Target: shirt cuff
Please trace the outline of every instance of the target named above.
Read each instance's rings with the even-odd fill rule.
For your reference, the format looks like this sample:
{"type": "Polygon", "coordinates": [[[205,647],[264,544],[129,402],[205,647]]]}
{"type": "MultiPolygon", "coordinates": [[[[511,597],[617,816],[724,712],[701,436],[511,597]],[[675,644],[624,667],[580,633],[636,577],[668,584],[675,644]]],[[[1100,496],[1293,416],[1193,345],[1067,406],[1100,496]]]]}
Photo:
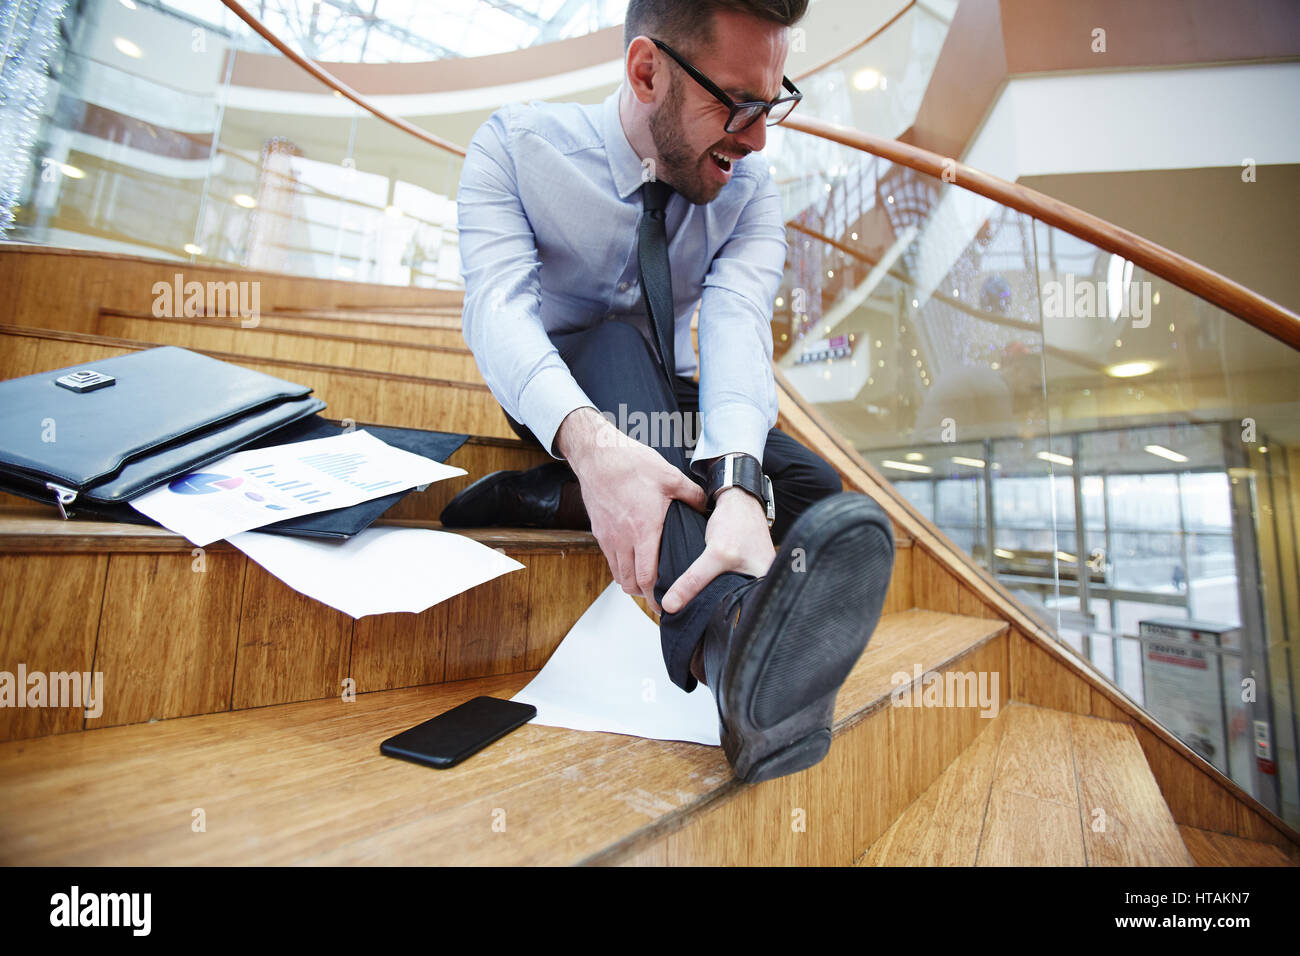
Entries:
{"type": "Polygon", "coordinates": [[[594,407],[594,405],[566,368],[550,367],[541,370],[528,381],[519,397],[520,418],[553,458],[563,459],[554,447],[555,438],[560,426],[569,413],[581,407],[594,407]]]}
{"type": "Polygon", "coordinates": [[[771,427],[766,414],[754,406],[742,403],[730,403],[709,410],[703,417],[702,432],[692,457],[691,468],[696,475],[707,477],[706,463],[710,460],[732,452],[750,454],[762,464],[764,451],[771,427]]]}

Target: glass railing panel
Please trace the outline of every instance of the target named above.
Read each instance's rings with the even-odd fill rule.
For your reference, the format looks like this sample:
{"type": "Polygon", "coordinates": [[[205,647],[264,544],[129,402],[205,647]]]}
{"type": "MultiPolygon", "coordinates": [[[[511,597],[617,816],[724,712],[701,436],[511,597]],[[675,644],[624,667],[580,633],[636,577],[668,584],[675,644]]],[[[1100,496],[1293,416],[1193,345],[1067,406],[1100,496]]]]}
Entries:
{"type": "Polygon", "coordinates": [[[17,191],[17,213],[4,239],[338,279],[444,288],[459,287],[454,201],[461,160],[374,117],[285,59],[216,0],[197,0],[161,9],[99,0],[64,21],[57,79],[32,119],[34,161],[17,191]]]}
{"type": "MultiPolygon", "coordinates": [[[[951,16],[926,4],[914,4],[871,42],[819,70],[797,80],[804,97],[798,108],[802,114],[882,136],[896,137],[912,124],[933,72],[950,25],[951,16]]],[[[874,6],[870,14],[864,11],[853,19],[853,29],[865,33],[873,22],[882,24],[905,4],[899,3],[874,6]]],[[[847,30],[837,38],[840,49],[850,46],[856,37],[847,30]]],[[[815,9],[809,16],[810,23],[816,18],[815,9]]]]}
{"type": "MultiPolygon", "coordinates": [[[[866,45],[798,81],[804,96],[797,113],[878,135],[896,137],[912,125],[946,37],[955,5],[915,4],[866,45]]],[[[875,157],[778,125],[768,129],[768,147],[763,152],[785,197],[787,218],[805,211],[824,223],[851,224],[870,211],[879,162],[875,157]]],[[[822,229],[824,234],[836,237],[851,231],[847,228],[837,231],[822,229]]],[[[895,12],[882,9],[879,13],[882,24],[895,12]]],[[[841,44],[848,46],[853,38],[844,36],[841,44]]]]}
{"type": "Polygon", "coordinates": [[[463,162],[460,156],[432,147],[366,112],[359,117],[351,155],[358,180],[369,181],[371,191],[350,221],[354,224],[344,245],[357,280],[438,288],[461,288],[456,200],[463,162]]]}
{"type": "Polygon", "coordinates": [[[1058,636],[1195,750],[1286,819],[1297,820],[1294,698],[1297,658],[1291,646],[1299,617],[1296,559],[1298,484],[1293,469],[1300,433],[1300,355],[1221,309],[1059,230],[949,184],[823,141],[810,169],[783,184],[789,219],[787,276],[775,302],[773,331],[775,359],[789,381],[906,499],[1058,636]],[[865,196],[855,219],[843,214],[850,188],[865,196]]]}
{"type": "MultiPolygon", "coordinates": [[[[56,62],[44,99],[27,98],[6,78],[6,93],[12,105],[25,111],[25,124],[32,138],[28,176],[17,188],[18,212],[4,239],[180,259],[190,257],[183,247],[193,243],[217,146],[225,78],[227,38],[190,21],[149,8],[94,2],[54,23],[56,62]]],[[[37,40],[34,34],[23,33],[24,46],[37,40]]]]}
{"type": "Polygon", "coordinates": [[[1104,557],[1105,578],[1079,589],[1080,632],[1096,664],[1186,743],[1256,797],[1294,822],[1300,814],[1297,796],[1295,713],[1297,600],[1294,450],[1300,437],[1300,354],[1208,301],[1059,229],[1038,224],[1035,233],[1048,368],[1050,426],[1054,434],[1078,436],[1081,462],[1092,486],[1085,497],[1084,548],[1104,557]]]}
{"type": "Polygon", "coordinates": [[[1059,578],[1079,573],[1058,561],[1058,554],[1078,559],[1075,501],[1055,477],[1072,462],[1072,445],[1057,441],[1048,428],[1041,320],[1038,311],[1030,218],[951,189],[932,177],[822,141],[827,163],[785,184],[789,250],[786,281],[776,298],[773,331],[776,362],[793,386],[894,483],[922,514],[937,524],[978,563],[1002,577],[1053,628],[1069,610],[1070,595],[1060,593],[1059,578]],[[838,214],[837,197],[853,189],[865,195],[855,219],[838,214]]]}

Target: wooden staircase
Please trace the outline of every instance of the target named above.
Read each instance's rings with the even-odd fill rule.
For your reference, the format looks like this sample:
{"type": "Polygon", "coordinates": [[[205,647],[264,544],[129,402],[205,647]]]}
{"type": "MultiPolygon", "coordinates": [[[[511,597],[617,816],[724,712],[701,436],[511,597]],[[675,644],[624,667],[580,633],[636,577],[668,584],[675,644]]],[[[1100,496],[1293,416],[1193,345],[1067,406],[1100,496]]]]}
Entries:
{"type": "MultiPolygon", "coordinates": [[[[894,518],[899,553],[881,624],[839,696],[832,752],[809,771],[754,786],[736,783],[719,748],[527,725],[454,769],[435,771],[379,756],[379,741],[475,695],[511,696],[529,681],[611,576],[590,534],[490,528],[468,533],[527,566],[423,612],[353,619],[296,593],[224,542],[201,550],[162,528],[57,517],[51,506],[0,495],[0,671],[102,671],[106,687],[101,715],[55,707],[0,710],[0,864],[347,863],[828,864],[1252,864],[1300,862],[1300,836],[1163,731],[953,553],[941,536],[897,503],[875,475],[787,391],[780,426],[825,454],[852,488],[875,496],[894,518]],[[984,706],[929,706],[922,693],[934,674],[985,680],[984,706]]],[[[0,251],[0,378],[10,378],[160,344],[175,344],[313,386],[331,418],[470,433],[451,461],[470,474],[410,495],[382,521],[433,528],[448,497],[483,473],[548,460],[514,436],[462,345],[454,294],[229,272],[110,255],[9,246],[0,251]],[[182,268],[188,281],[261,280],[262,315],[256,328],[240,328],[238,317],[154,318],[150,288],[182,268]]]]}
{"type": "Polygon", "coordinates": [[[1016,702],[1000,713],[863,856],[860,866],[925,865],[1184,866],[1192,861],[1131,728],[1122,723],[1029,706],[1016,702]]]}

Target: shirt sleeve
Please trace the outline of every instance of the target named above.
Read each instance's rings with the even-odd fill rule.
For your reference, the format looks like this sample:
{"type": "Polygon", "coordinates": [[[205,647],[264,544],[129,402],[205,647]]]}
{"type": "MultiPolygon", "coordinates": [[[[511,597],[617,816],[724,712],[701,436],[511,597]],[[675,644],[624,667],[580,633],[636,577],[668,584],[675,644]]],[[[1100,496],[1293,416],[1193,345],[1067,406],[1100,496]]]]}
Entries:
{"type": "Polygon", "coordinates": [[[743,209],[730,238],[719,249],[705,277],[699,319],[701,433],[690,464],[694,473],[704,476],[708,459],[739,451],[762,461],[768,434],[777,421],[778,406],[772,363],[773,347],[771,331],[772,307],[784,270],[787,251],[786,232],[779,191],[770,176],[766,176],[743,209]]]}
{"type": "Polygon", "coordinates": [[[467,148],[457,199],[460,256],[465,292],[462,320],[464,337],[493,396],[514,419],[526,425],[553,457],[560,457],[553,443],[563,418],[578,407],[594,407],[551,342],[541,320],[540,264],[535,236],[520,199],[509,125],[509,106],[493,114],[476,133],[467,148]]]}

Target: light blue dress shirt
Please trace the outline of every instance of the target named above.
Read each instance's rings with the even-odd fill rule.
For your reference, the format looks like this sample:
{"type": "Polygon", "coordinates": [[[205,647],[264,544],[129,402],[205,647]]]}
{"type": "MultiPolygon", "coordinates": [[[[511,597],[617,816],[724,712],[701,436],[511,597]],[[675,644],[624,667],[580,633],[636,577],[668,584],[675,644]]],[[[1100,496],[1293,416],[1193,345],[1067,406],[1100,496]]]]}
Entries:
{"type": "MultiPolygon", "coordinates": [[[[601,105],[535,102],[502,106],[480,127],[469,144],[459,186],[458,225],[465,293],[462,330],[487,385],[504,410],[531,430],[555,458],[554,437],[564,418],[577,407],[596,407],[575,380],[549,338],[610,320],[630,322],[648,336],[649,322],[638,277],[637,224],[642,208],[643,165],[627,139],[619,119],[617,89],[601,105]]],[[[698,369],[689,326],[697,303],[701,423],[692,461],[693,471],[703,475],[703,462],[726,453],[744,452],[762,461],[764,447],[778,410],[772,365],[771,311],[784,268],[787,247],[780,195],[761,154],[754,153],[733,164],[733,176],[711,203],[696,206],[674,192],[665,211],[675,315],[676,374],[691,377],[698,369]]]]}

